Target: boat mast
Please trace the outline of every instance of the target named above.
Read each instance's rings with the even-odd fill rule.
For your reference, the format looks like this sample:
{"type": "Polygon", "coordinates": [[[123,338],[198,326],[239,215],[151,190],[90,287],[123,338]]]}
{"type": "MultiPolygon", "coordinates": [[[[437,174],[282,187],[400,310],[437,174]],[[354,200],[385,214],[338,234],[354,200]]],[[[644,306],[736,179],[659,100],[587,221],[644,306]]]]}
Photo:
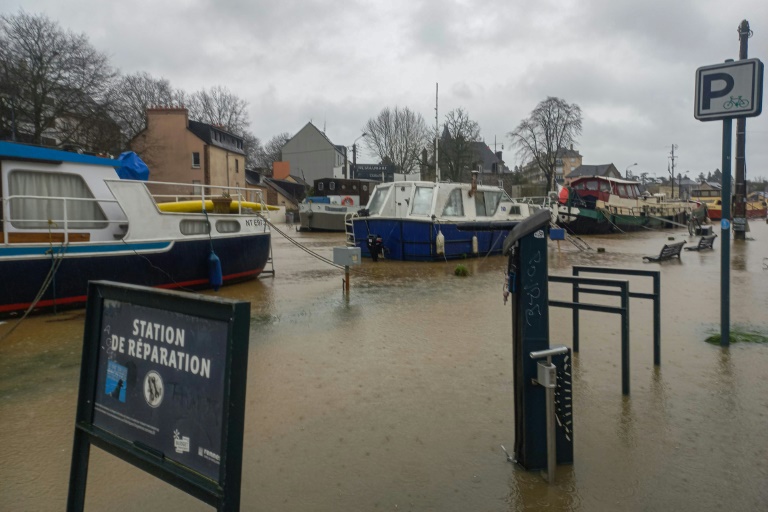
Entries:
{"type": "Polygon", "coordinates": [[[435,109],[436,115],[436,124],[435,147],[435,172],[436,170],[435,178],[435,182],[439,184],[440,178],[440,174],[438,162],[438,156],[439,152],[438,149],[439,133],[438,110],[438,83],[436,83],[436,105],[435,109]]]}

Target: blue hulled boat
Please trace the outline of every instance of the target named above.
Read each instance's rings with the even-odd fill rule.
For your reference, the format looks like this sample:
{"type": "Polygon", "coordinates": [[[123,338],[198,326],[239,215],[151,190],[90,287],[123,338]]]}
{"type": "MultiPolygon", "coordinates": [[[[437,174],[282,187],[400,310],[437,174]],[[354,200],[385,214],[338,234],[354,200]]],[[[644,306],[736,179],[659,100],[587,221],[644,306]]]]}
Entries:
{"type": "Polygon", "coordinates": [[[415,181],[398,181],[377,185],[366,208],[348,218],[346,224],[348,245],[360,247],[363,256],[370,257],[374,251],[388,259],[407,261],[432,261],[501,254],[503,240],[514,226],[536,210],[535,206],[514,201],[500,187],[476,184],[415,181]]]}
{"type": "MultiPolygon", "coordinates": [[[[161,210],[162,201],[199,200],[201,205],[220,198],[213,196],[214,187],[152,182],[141,179],[122,179],[117,172],[124,169],[124,161],[0,141],[0,186],[2,205],[0,226],[0,316],[29,310],[78,305],[85,302],[88,280],[109,280],[162,288],[204,289],[256,277],[265,270],[270,254],[270,232],[264,217],[250,208],[237,208],[232,214],[229,203],[217,213],[207,211],[171,212],[161,210]]],[[[242,205],[255,192],[215,186],[215,191],[226,201],[242,205]]],[[[268,209],[259,198],[262,212],[268,209]]]]}

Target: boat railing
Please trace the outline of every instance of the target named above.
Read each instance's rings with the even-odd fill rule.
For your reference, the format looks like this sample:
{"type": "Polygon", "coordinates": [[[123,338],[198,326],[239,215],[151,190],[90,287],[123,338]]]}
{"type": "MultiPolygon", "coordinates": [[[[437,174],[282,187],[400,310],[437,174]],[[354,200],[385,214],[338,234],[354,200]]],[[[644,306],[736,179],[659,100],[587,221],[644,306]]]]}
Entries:
{"type": "MultiPolygon", "coordinates": [[[[16,194],[2,198],[2,242],[6,245],[10,243],[10,239],[17,233],[29,233],[20,230],[30,229],[37,230],[47,229],[47,233],[60,235],[55,242],[67,244],[72,241],[82,241],[82,232],[91,229],[100,229],[112,224],[122,225],[127,223],[127,217],[116,199],[64,197],[16,194]],[[26,215],[14,216],[12,205],[13,201],[36,201],[61,202],[61,218],[55,218],[50,215],[43,217],[33,217],[26,215]],[[116,205],[122,213],[122,218],[110,219],[105,216],[89,218],[77,218],[72,212],[76,208],[74,204],[81,204],[90,203],[95,205],[103,213],[101,205],[107,203],[116,205]]],[[[49,212],[54,208],[45,208],[49,212]]],[[[48,241],[54,241],[51,236],[48,241]]],[[[36,243],[33,238],[30,243],[36,243]]],[[[44,241],[40,243],[48,243],[44,241]]]]}
{"type": "Polygon", "coordinates": [[[649,203],[645,205],[637,206],[605,205],[604,209],[609,213],[617,215],[636,216],[649,215],[665,215],[681,213],[690,211],[694,203],[678,202],[680,203],[671,203],[649,203]]]}
{"type": "Polygon", "coordinates": [[[237,203],[238,208],[237,213],[242,214],[251,212],[245,211],[242,203],[247,202],[255,203],[260,205],[260,213],[265,214],[269,218],[269,212],[262,190],[237,186],[208,185],[173,182],[164,182],[129,180],[120,179],[120,182],[132,181],[143,184],[147,188],[155,203],[190,201],[202,201],[211,200],[218,197],[228,197],[237,203]]]}

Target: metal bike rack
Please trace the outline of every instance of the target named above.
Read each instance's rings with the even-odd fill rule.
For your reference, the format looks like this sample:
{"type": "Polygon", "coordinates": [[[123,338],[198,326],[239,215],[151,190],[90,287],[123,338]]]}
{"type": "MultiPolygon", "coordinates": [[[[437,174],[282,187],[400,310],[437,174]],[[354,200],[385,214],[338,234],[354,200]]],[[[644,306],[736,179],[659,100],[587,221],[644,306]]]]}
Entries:
{"type": "MultiPolygon", "coordinates": [[[[629,297],[633,298],[648,299],[653,301],[653,357],[655,366],[660,366],[660,348],[661,330],[660,326],[661,310],[660,298],[661,294],[660,272],[644,270],[585,266],[573,266],[572,271],[575,277],[583,273],[593,273],[619,275],[647,277],[652,278],[653,288],[653,292],[649,294],[629,291],[629,297]]],[[[578,353],[579,325],[578,315],[574,315],[573,320],[574,344],[574,351],[578,353]]],[[[575,286],[573,295],[574,297],[574,302],[578,302],[579,292],[589,293],[589,290],[581,290],[575,286]]]]}
{"type": "MultiPolygon", "coordinates": [[[[621,353],[622,393],[628,396],[630,392],[630,362],[629,339],[629,282],[620,280],[562,276],[549,276],[549,282],[570,283],[573,287],[573,302],[549,300],[549,306],[573,309],[574,324],[578,325],[579,310],[584,310],[608,313],[619,314],[621,318],[621,353]],[[585,303],[578,302],[579,298],[578,292],[621,297],[621,303],[619,307],[585,303]],[[587,285],[619,288],[619,291],[590,288],[586,289],[578,285],[587,285]]],[[[579,338],[575,329],[573,341],[573,351],[577,353],[579,349],[579,338]]]]}

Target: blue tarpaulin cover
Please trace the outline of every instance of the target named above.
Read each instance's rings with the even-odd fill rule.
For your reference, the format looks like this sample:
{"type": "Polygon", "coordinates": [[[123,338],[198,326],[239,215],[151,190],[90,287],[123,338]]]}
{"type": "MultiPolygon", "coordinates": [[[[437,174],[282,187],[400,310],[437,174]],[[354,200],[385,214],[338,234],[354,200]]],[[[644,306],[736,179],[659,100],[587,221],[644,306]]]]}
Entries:
{"type": "Polygon", "coordinates": [[[127,179],[147,181],[149,177],[149,171],[148,167],[135,152],[130,151],[121,153],[118,159],[121,165],[115,168],[120,179],[127,179]]]}

